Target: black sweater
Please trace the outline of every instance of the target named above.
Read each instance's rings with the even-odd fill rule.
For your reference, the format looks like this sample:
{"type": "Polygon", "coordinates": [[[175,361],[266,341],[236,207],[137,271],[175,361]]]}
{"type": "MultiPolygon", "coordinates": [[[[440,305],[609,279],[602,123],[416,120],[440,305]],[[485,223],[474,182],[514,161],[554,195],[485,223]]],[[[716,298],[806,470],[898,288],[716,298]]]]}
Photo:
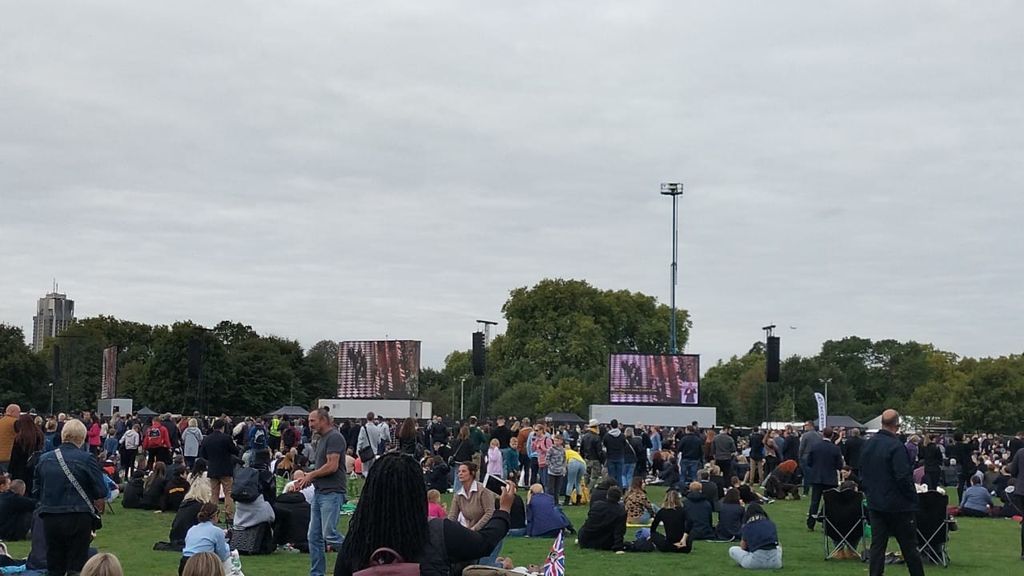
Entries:
{"type": "Polygon", "coordinates": [[[674,544],[680,541],[685,533],[689,532],[690,528],[685,511],[681,508],[662,508],[655,515],[650,529],[653,534],[660,525],[664,525],[665,539],[664,546],[658,547],[661,552],[680,551],[674,544]]]}
{"type": "Polygon", "coordinates": [[[623,540],[626,529],[626,511],[620,503],[610,503],[606,500],[592,502],[586,521],[579,531],[578,535],[580,546],[584,548],[611,550],[617,551],[623,549],[623,540]]]}

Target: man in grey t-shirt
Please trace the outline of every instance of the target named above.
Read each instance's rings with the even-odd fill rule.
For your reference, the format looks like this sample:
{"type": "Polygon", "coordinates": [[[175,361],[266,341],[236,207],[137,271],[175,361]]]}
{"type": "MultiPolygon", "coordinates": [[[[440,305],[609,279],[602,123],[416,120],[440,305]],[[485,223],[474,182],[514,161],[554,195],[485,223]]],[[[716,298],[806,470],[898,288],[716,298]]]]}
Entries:
{"type": "Polygon", "coordinates": [[[326,572],[325,546],[329,544],[338,550],[343,540],[337,529],[341,506],[345,503],[347,478],[343,464],[347,447],[345,439],[335,427],[328,412],[321,408],[310,413],[309,420],[310,428],[321,436],[316,445],[314,463],[316,468],[297,482],[296,489],[300,490],[312,484],[315,490],[311,506],[308,536],[311,563],[310,576],[325,576],[326,572]]]}

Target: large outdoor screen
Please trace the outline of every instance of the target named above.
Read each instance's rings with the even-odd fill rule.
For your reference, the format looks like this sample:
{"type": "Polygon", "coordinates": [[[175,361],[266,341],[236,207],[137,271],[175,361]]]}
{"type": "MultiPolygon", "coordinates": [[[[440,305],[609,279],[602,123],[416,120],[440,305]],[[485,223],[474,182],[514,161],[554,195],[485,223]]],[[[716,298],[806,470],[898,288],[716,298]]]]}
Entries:
{"type": "Polygon", "coordinates": [[[696,405],[699,401],[699,355],[672,355],[612,354],[609,363],[609,399],[611,404],[655,404],[696,405]]]}
{"type": "Polygon", "coordinates": [[[409,399],[417,396],[420,365],[420,341],[383,340],[385,341],[345,341],[338,344],[338,398],[385,399],[409,399]]]}

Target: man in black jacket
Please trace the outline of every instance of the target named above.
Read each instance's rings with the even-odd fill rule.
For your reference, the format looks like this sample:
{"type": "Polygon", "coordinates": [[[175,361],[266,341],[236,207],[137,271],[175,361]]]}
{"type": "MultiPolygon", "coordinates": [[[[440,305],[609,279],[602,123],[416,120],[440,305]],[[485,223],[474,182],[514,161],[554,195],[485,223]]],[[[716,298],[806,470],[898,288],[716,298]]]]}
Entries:
{"type": "Polygon", "coordinates": [[[604,436],[602,442],[606,451],[606,463],[608,471],[608,475],[622,486],[628,485],[628,479],[623,478],[625,463],[626,440],[619,428],[619,422],[614,418],[610,423],[610,427],[604,436]]]}
{"type": "Polygon", "coordinates": [[[807,469],[805,473],[811,488],[811,500],[807,520],[807,524],[809,531],[814,529],[823,491],[838,486],[838,474],[843,466],[843,459],[840,448],[832,442],[833,432],[832,427],[826,427],[822,433],[824,441],[819,441],[812,446],[807,456],[807,469]]]}
{"type": "MultiPolygon", "coordinates": [[[[512,433],[506,425],[506,419],[499,416],[496,420],[496,426],[491,431],[491,438],[499,440],[499,448],[503,450],[509,447],[510,438],[512,437],[512,433]]],[[[488,448],[484,448],[484,452],[486,452],[488,448]]]]}
{"type": "Polygon", "coordinates": [[[580,452],[586,463],[587,468],[584,482],[592,492],[602,478],[602,462],[604,457],[602,441],[598,432],[598,428],[599,422],[595,419],[589,420],[589,427],[580,439],[580,452]]]}
{"type": "Polygon", "coordinates": [[[224,432],[225,424],[223,420],[217,419],[213,425],[213,431],[204,438],[200,446],[199,456],[207,461],[208,467],[208,477],[214,499],[218,499],[222,487],[225,500],[225,514],[229,522],[233,519],[234,503],[231,494],[235,464],[235,460],[239,453],[238,448],[229,436],[224,432]]]}
{"type": "Polygon", "coordinates": [[[852,428],[847,431],[847,437],[842,445],[843,452],[843,456],[846,462],[853,470],[853,472],[859,476],[860,472],[860,456],[863,446],[864,441],[860,434],[860,428],[852,428]]]}
{"type": "Polygon", "coordinates": [[[897,436],[900,423],[899,413],[889,408],[882,413],[882,429],[864,445],[861,455],[862,486],[867,497],[872,532],[869,576],[881,576],[884,570],[886,549],[889,537],[894,535],[899,545],[910,576],[923,576],[924,572],[920,555],[916,545],[915,514],[918,504],[910,463],[904,446],[897,436]]]}
{"type": "Polygon", "coordinates": [[[697,473],[703,453],[703,439],[698,435],[695,427],[691,425],[686,427],[686,433],[680,437],[677,443],[678,457],[680,468],[680,483],[686,485],[693,481],[697,480],[697,473]]]}
{"type": "Polygon", "coordinates": [[[584,548],[620,551],[624,548],[623,541],[626,529],[626,512],[620,501],[623,491],[617,486],[613,486],[608,489],[605,499],[592,502],[586,521],[580,529],[578,535],[579,545],[584,548]]]}

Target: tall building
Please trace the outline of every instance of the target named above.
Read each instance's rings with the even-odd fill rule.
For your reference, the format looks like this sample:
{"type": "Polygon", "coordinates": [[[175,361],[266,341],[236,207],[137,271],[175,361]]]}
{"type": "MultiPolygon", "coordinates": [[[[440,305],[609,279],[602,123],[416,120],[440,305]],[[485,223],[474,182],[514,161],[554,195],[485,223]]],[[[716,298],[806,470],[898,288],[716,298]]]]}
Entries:
{"type": "Polygon", "coordinates": [[[39,299],[37,305],[37,313],[34,317],[33,340],[33,351],[41,351],[46,338],[56,336],[74,322],[74,301],[67,298],[65,294],[58,293],[54,291],[39,299]]]}

